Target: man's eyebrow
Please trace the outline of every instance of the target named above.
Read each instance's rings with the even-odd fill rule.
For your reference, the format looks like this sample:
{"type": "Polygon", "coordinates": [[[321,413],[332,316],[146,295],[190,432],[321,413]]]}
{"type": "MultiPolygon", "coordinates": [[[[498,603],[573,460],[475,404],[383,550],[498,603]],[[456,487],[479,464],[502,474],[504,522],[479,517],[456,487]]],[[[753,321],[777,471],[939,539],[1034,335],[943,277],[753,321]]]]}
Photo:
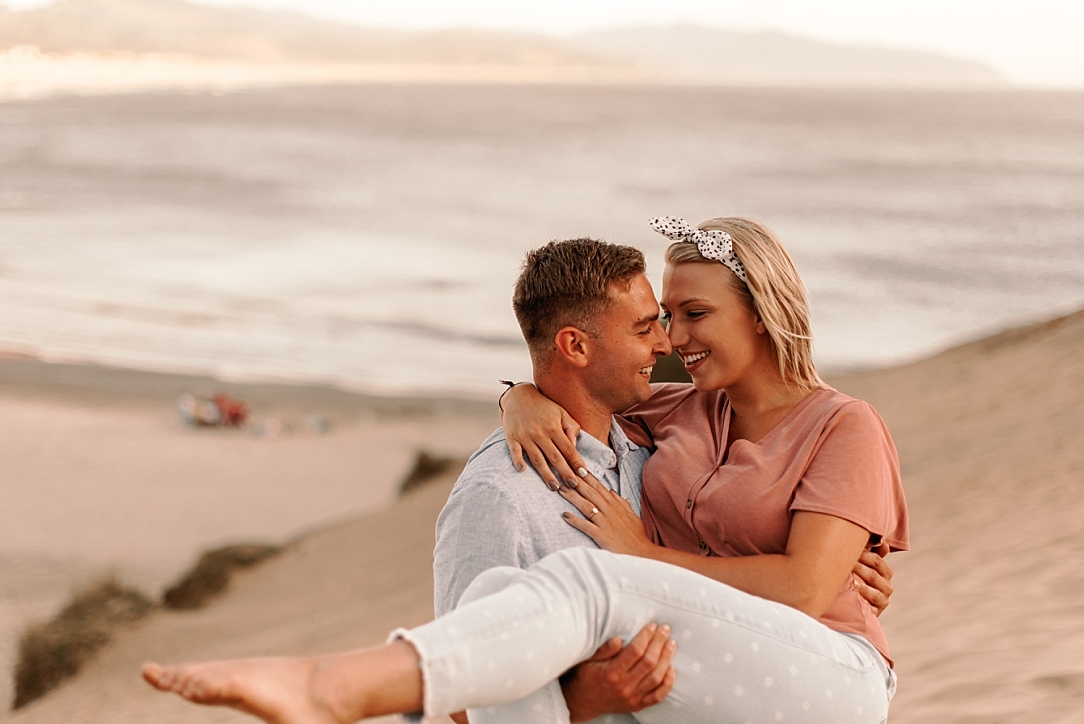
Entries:
{"type": "Polygon", "coordinates": [[[645,316],[639,319],[634,322],[634,326],[638,326],[647,324],[655,321],[659,319],[660,315],[657,310],[655,313],[645,316]]]}

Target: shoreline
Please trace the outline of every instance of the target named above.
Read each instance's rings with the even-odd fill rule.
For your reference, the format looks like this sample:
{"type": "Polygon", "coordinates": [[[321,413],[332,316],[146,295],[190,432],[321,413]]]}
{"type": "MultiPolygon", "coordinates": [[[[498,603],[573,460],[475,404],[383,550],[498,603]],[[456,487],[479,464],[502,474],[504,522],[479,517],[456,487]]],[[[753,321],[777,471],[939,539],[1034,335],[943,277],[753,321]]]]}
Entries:
{"type": "Polygon", "coordinates": [[[488,415],[495,407],[500,388],[495,382],[493,399],[475,398],[450,394],[443,395],[366,393],[322,383],[265,382],[229,381],[210,375],[167,372],[83,362],[50,362],[31,355],[7,352],[0,348],[0,395],[29,399],[39,399],[91,405],[158,406],[165,402],[171,405],[178,395],[188,392],[200,396],[209,396],[221,391],[244,400],[249,406],[270,413],[318,412],[345,419],[367,414],[385,418],[433,415],[488,415]]]}

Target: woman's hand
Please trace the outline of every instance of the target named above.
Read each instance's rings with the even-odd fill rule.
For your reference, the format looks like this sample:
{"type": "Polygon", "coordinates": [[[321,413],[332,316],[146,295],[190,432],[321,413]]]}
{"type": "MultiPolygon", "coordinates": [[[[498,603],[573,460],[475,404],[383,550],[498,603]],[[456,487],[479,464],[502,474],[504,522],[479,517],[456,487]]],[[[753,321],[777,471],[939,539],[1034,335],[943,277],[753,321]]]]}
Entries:
{"type": "Polygon", "coordinates": [[[864,551],[852,571],[852,578],[854,587],[859,593],[871,606],[876,616],[880,616],[889,604],[890,598],[894,591],[891,582],[894,572],[884,558],[889,553],[889,547],[886,543],[871,550],[864,551]]]}
{"type": "Polygon", "coordinates": [[[567,512],[562,515],[565,521],[592,538],[602,549],[612,552],[649,557],[657,547],[647,537],[640,517],[636,515],[628,501],[606,487],[590,474],[586,474],[575,487],[566,487],[561,490],[561,495],[579,510],[583,518],[567,512]]]}
{"type": "Polygon", "coordinates": [[[578,476],[572,471],[583,468],[584,462],[576,450],[576,441],[581,428],[564,409],[544,396],[530,383],[515,385],[505,393],[501,401],[503,428],[513,462],[518,470],[525,471],[524,454],[552,491],[560,487],[554,469],[561,479],[574,486],[578,476]]]}

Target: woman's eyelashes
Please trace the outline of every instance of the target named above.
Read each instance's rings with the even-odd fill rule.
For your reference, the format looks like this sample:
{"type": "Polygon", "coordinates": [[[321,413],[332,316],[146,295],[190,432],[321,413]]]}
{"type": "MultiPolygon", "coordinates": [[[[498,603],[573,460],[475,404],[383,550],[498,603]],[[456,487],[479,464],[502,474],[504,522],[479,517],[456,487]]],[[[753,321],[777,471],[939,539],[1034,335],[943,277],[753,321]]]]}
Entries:
{"type": "MultiPolygon", "coordinates": [[[[681,313],[684,319],[691,321],[694,321],[702,318],[709,312],[706,310],[690,310],[681,313]]],[[[664,329],[668,330],[673,320],[673,314],[669,312],[665,312],[661,314],[660,319],[664,329]]]]}

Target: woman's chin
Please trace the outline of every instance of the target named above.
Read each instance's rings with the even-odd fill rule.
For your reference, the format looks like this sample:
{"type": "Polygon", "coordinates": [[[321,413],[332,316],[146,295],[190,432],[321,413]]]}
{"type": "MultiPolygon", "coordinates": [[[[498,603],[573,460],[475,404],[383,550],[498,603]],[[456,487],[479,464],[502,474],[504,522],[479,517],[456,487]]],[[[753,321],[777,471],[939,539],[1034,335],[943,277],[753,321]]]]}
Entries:
{"type": "Polygon", "coordinates": [[[707,380],[700,376],[690,374],[691,380],[693,385],[696,390],[701,391],[711,391],[711,388],[706,385],[707,380]]]}
{"type": "Polygon", "coordinates": [[[689,373],[694,387],[697,391],[707,392],[721,389],[722,385],[712,375],[703,373],[699,371],[689,373]]]}

